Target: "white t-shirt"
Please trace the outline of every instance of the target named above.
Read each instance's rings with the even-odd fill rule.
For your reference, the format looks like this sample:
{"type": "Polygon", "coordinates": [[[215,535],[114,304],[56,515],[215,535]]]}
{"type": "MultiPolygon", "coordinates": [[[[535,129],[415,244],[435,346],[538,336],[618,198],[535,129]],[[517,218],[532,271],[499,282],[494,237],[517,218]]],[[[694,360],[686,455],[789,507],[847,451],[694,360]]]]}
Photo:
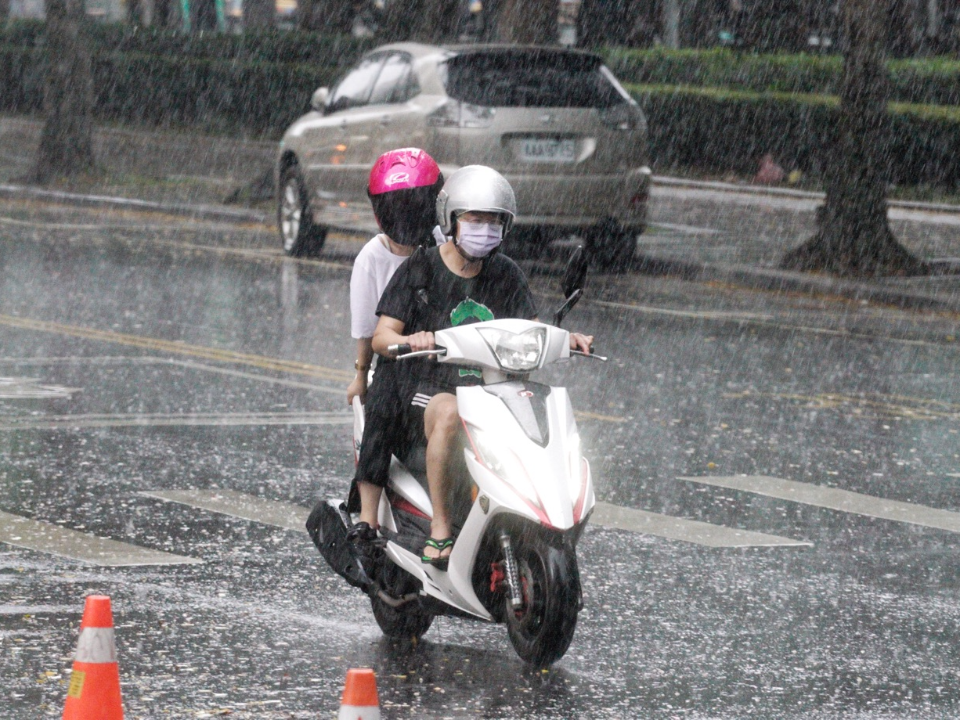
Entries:
{"type": "Polygon", "coordinates": [[[354,262],[350,285],[351,334],[354,339],[369,338],[373,336],[378,320],[376,309],[381,296],[397,268],[406,260],[407,256],[395,255],[389,248],[387,237],[382,233],[375,236],[364,245],[354,262]]]}

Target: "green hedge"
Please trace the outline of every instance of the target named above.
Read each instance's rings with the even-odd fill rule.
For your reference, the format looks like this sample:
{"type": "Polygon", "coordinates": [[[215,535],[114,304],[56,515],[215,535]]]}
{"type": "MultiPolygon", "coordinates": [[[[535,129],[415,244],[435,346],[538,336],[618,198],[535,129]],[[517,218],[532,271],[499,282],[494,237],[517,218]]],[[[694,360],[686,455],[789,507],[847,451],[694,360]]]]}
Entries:
{"type": "MultiPolygon", "coordinates": [[[[173,57],[248,63],[267,62],[345,67],[353,63],[358,56],[375,46],[373,39],[348,36],[271,30],[238,34],[208,33],[187,34],[154,28],[138,28],[123,24],[89,23],[85,29],[94,55],[119,52],[173,57]]],[[[44,22],[34,20],[19,20],[0,27],[0,45],[28,48],[43,48],[46,43],[44,22]]]]}
{"type": "MultiPolygon", "coordinates": [[[[307,110],[311,94],[318,86],[331,83],[339,71],[338,67],[319,67],[305,64],[243,63],[154,56],[134,53],[107,53],[94,56],[95,115],[104,120],[171,126],[201,125],[207,131],[240,131],[277,137],[290,122],[307,110]]],[[[0,111],[34,113],[42,109],[46,56],[42,48],[13,48],[0,46],[0,111]]]]}
{"type": "MultiPolygon", "coordinates": [[[[749,175],[756,171],[759,158],[769,152],[788,169],[796,168],[814,176],[821,176],[832,147],[839,109],[838,98],[819,95],[782,94],[652,85],[628,85],[648,117],[652,161],[657,172],[664,172],[673,167],[695,167],[720,173],[732,171],[749,175]]],[[[885,155],[891,182],[904,185],[924,183],[955,185],[960,179],[960,108],[895,103],[890,106],[891,127],[885,155]]]]}
{"type": "MultiPolygon", "coordinates": [[[[609,57],[616,71],[625,81],[637,77],[660,80],[682,78],[684,82],[627,83],[647,113],[654,170],[664,173],[675,167],[693,167],[716,172],[754,173],[760,156],[770,151],[782,165],[819,177],[826,164],[837,120],[838,100],[832,92],[839,69],[838,59],[737,55],[728,51],[622,51],[609,57]],[[691,84],[725,84],[729,87],[695,87],[691,84]]],[[[339,44],[341,39],[294,33],[253,36],[190,36],[121,32],[114,26],[98,26],[103,35],[94,41],[95,113],[102,120],[158,125],[199,127],[204,131],[239,132],[276,138],[306,108],[314,88],[331,82],[365,48],[360,44],[339,44]],[[263,59],[276,54],[311,61],[279,63],[263,59]],[[110,47],[109,37],[127,43],[110,47]]],[[[930,183],[955,185],[960,179],[960,111],[950,103],[891,103],[891,137],[887,155],[892,181],[898,184],[930,183]]],[[[45,55],[40,24],[11,23],[0,37],[10,42],[0,44],[0,111],[34,113],[42,109],[45,55]]],[[[953,78],[955,62],[898,63],[927,73],[933,85],[946,92],[945,78],[953,78]]]]}
{"type": "MultiPolygon", "coordinates": [[[[604,53],[608,64],[616,75],[625,83],[658,85],[689,85],[763,92],[798,93],[835,95],[839,93],[843,67],[841,56],[799,55],[756,55],[725,49],[696,50],[640,49],[611,48],[604,53]]],[[[960,105],[960,60],[935,58],[921,60],[897,60],[888,62],[891,81],[891,97],[894,101],[917,104],[960,105]]]]}

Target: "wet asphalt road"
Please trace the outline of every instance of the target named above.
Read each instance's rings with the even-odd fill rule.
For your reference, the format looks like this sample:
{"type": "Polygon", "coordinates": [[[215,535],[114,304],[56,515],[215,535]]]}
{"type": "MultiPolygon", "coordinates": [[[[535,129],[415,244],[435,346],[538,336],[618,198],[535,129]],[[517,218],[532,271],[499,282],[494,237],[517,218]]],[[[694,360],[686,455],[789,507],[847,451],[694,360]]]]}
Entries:
{"type": "MultiPolygon", "coordinates": [[[[170,564],[107,567],[0,543],[0,670],[10,719],[60,716],[85,593],[111,595],[127,717],[335,717],[346,668],[367,665],[376,669],[384,718],[944,718],[959,713],[960,402],[957,317],[633,276],[594,278],[568,325],[592,331],[610,363],[572,363],[546,379],[569,386],[601,501],[796,542],[774,546],[716,547],[651,534],[592,527],[579,545],[586,603],[569,654],[549,673],[528,671],[514,656],[503,628],[440,618],[417,648],[384,642],[364,599],[325,568],[305,533],[157,497],[177,491],[229,491],[306,509],[316,497],[341,495],[352,467],[344,391],[354,356],[348,330],[347,289],[352,242],[333,242],[321,262],[285,260],[262,228],[196,223],[140,214],[104,214],[7,201],[0,206],[0,466],[0,511],[165,554],[170,564]]],[[[533,269],[533,285],[545,309],[557,303],[556,278],[543,266],[533,269]]],[[[1,515],[7,543],[26,542],[1,515]]],[[[773,229],[798,220],[770,212],[773,229]]]]}

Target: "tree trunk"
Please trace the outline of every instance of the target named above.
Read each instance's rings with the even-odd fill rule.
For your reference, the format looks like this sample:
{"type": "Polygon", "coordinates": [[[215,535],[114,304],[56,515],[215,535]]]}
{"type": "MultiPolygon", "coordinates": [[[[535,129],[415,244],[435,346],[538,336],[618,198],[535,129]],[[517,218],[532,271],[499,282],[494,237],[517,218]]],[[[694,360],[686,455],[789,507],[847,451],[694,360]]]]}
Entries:
{"type": "Polygon", "coordinates": [[[456,28],[460,7],[459,3],[442,0],[409,0],[405,2],[388,2],[384,14],[380,30],[378,35],[384,42],[415,41],[430,43],[441,43],[455,40],[456,28]]]}
{"type": "Polygon", "coordinates": [[[244,0],[242,7],[243,11],[242,21],[245,30],[258,29],[268,29],[273,27],[275,23],[275,0],[244,0]]]}
{"type": "Polygon", "coordinates": [[[153,23],[158,27],[165,29],[178,29],[182,27],[182,21],[179,2],[176,0],[154,0],[154,4],[153,23]]]}
{"type": "Polygon", "coordinates": [[[57,176],[68,176],[94,170],[94,159],[92,141],[92,116],[93,101],[91,57],[83,28],[85,17],[82,0],[46,0],[46,21],[48,52],[48,67],[44,97],[46,119],[41,135],[35,171],[36,181],[44,183],[57,176]]]}
{"type": "Polygon", "coordinates": [[[818,212],[819,226],[816,235],[799,247],[787,253],[781,264],[782,268],[806,271],[822,271],[850,277],[919,274],[929,271],[927,266],[908,252],[892,235],[887,220],[886,184],[889,173],[886,151],[890,129],[887,111],[889,84],[884,58],[887,4],[876,0],[844,0],[844,30],[849,43],[845,56],[840,113],[832,160],[826,169],[826,202],[818,212]]]}
{"type": "Polygon", "coordinates": [[[132,26],[139,27],[145,27],[148,23],[148,9],[146,4],[146,0],[127,0],[126,7],[127,22],[132,26]]]}
{"type": "Polygon", "coordinates": [[[559,0],[502,0],[499,4],[498,34],[501,41],[513,44],[558,45],[558,26],[559,0]]]}
{"type": "Polygon", "coordinates": [[[276,17],[276,0],[243,0],[243,30],[263,30],[273,27],[276,17]]]}
{"type": "MultiPolygon", "coordinates": [[[[349,34],[352,30],[356,9],[354,0],[298,0],[298,24],[300,29],[314,32],[344,34],[349,34]]],[[[403,1],[390,4],[404,5],[403,1]]]]}
{"type": "Polygon", "coordinates": [[[626,44],[629,32],[632,26],[632,20],[628,15],[628,0],[581,0],[577,17],[577,46],[587,48],[598,48],[604,45],[619,45],[626,44]]]}

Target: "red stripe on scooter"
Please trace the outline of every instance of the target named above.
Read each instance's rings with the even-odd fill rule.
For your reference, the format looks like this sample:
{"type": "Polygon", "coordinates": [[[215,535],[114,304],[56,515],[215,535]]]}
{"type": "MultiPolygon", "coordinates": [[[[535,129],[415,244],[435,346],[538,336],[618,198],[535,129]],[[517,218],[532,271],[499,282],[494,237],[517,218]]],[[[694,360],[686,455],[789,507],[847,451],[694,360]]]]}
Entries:
{"type": "Polygon", "coordinates": [[[466,421],[461,418],[462,425],[472,448],[477,462],[486,469],[506,486],[534,512],[543,525],[549,528],[554,528],[548,517],[542,508],[542,501],[534,486],[534,491],[537,495],[537,501],[540,506],[531,501],[516,490],[513,486],[490,469],[483,461],[470,434],[466,421]]]}
{"type": "Polygon", "coordinates": [[[404,498],[395,494],[391,494],[390,501],[391,504],[394,508],[430,521],[430,517],[404,498]]]}

